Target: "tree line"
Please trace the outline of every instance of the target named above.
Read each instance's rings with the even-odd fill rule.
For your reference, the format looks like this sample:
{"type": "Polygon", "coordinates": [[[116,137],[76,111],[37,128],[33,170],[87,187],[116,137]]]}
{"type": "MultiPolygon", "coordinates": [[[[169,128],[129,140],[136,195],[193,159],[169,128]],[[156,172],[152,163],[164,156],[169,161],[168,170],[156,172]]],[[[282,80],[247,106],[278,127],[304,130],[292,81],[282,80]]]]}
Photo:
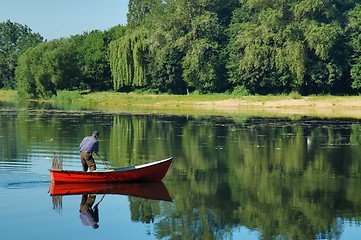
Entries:
{"type": "Polygon", "coordinates": [[[16,87],[15,78],[15,72],[19,55],[26,51],[28,48],[33,47],[43,41],[43,37],[37,33],[33,33],[29,27],[14,23],[9,20],[8,21],[0,23],[0,88],[5,88],[12,89],[16,87]]]}
{"type": "Polygon", "coordinates": [[[18,95],[24,98],[48,98],[57,94],[58,91],[65,90],[81,90],[104,91],[112,89],[112,85],[110,67],[108,58],[109,54],[108,46],[111,41],[123,34],[124,27],[120,26],[116,26],[106,31],[94,31],[64,39],[58,39],[42,43],[33,48],[29,48],[26,52],[19,57],[16,73],[17,87],[18,95]]]}
{"type": "Polygon", "coordinates": [[[10,22],[0,23],[0,87],[15,88],[23,98],[49,98],[60,90],[123,91],[141,90],[156,93],[187,94],[192,92],[199,93],[273,94],[297,92],[303,95],[314,94],[358,94],[361,86],[361,3],[357,0],[267,0],[261,1],[246,0],[129,0],[127,20],[127,26],[117,26],[106,31],[97,31],[45,42],[40,35],[32,33],[30,29],[10,22]],[[18,32],[15,38],[5,32],[15,28],[18,32]],[[22,45],[20,40],[24,40],[28,44],[22,45]],[[18,46],[15,50],[9,46],[18,46]]]}
{"type": "Polygon", "coordinates": [[[0,23],[0,88],[11,89],[17,89],[18,93],[21,98],[48,98],[56,94],[60,90],[82,90],[89,89],[93,91],[108,90],[112,89],[112,84],[109,60],[109,43],[123,35],[125,30],[125,26],[115,26],[106,31],[100,31],[96,30],[67,38],[56,39],[49,41],[45,40],[39,33],[33,33],[28,26],[8,21],[0,23]]]}
{"type": "Polygon", "coordinates": [[[160,92],[183,93],[197,91],[202,93],[235,91],[240,93],[265,94],[288,93],[294,91],[303,94],[352,94],[357,93],[361,86],[360,75],[360,33],[361,7],[359,1],[351,0],[281,0],[277,1],[269,0],[260,1],[250,0],[205,0],[191,1],[187,0],[165,1],[129,0],[128,30],[126,35],[110,44],[111,53],[110,58],[115,90],[118,90],[125,86],[150,87],[160,92]]]}

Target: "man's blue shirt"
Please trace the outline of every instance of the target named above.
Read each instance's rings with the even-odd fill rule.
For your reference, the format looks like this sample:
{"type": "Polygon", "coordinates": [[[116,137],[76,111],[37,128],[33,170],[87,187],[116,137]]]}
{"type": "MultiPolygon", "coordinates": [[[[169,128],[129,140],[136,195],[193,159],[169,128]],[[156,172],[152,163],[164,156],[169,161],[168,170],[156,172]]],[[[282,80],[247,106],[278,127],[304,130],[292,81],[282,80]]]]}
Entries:
{"type": "Polygon", "coordinates": [[[92,136],[87,136],[89,137],[85,137],[80,144],[80,151],[83,152],[94,153],[92,152],[98,153],[99,151],[99,143],[96,138],[92,136]]]}

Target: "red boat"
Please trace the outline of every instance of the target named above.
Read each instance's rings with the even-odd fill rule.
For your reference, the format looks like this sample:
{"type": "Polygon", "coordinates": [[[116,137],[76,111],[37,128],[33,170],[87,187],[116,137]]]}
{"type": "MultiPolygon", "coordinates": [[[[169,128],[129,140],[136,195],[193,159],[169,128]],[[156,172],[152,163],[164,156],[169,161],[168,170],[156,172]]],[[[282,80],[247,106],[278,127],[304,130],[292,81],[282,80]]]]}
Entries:
{"type": "Polygon", "coordinates": [[[140,165],[132,166],[121,168],[105,170],[99,170],[95,172],[72,171],[70,170],[57,170],[51,169],[50,171],[51,181],[54,182],[83,183],[87,183],[126,182],[153,182],[160,181],[163,179],[172,163],[173,158],[168,158],[163,160],[162,160],[140,165]]]}
{"type": "Polygon", "coordinates": [[[83,194],[106,194],[127,195],[149,199],[158,200],[168,201],[172,201],[172,200],[166,187],[163,182],[159,181],[159,182],[128,183],[59,183],[51,182],[49,189],[50,196],[78,195],[83,194]]]}

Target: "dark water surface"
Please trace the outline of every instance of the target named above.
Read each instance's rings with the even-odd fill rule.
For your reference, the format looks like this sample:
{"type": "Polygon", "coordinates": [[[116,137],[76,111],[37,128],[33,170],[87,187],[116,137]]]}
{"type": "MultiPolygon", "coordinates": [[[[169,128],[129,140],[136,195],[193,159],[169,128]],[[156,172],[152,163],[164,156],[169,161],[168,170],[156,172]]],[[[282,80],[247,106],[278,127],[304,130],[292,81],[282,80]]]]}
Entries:
{"type": "MultiPolygon", "coordinates": [[[[344,119],[288,118],[207,117],[111,114],[87,111],[70,111],[27,109],[2,106],[0,112],[0,239],[357,239],[361,237],[361,120],[344,119]],[[62,153],[64,169],[81,170],[78,149],[80,140],[96,129],[100,131],[100,153],[112,167],[120,167],[144,163],[173,156],[174,162],[161,186],[155,186],[156,192],[162,187],[171,196],[172,201],[156,200],[150,196],[142,198],[128,195],[120,191],[96,195],[95,203],[99,203],[99,228],[95,229],[82,223],[79,211],[82,195],[78,194],[51,197],[48,191],[50,185],[48,170],[51,166],[53,152],[62,153]]],[[[105,168],[99,160],[97,168],[105,168]]]]}

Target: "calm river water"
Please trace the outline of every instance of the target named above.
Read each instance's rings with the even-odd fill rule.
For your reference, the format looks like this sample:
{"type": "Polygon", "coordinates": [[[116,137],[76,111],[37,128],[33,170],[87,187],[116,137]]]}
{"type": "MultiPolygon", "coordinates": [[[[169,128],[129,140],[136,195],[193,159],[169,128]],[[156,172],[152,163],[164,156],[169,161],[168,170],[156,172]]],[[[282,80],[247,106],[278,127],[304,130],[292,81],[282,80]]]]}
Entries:
{"type": "MultiPolygon", "coordinates": [[[[361,237],[361,121],[349,119],[285,118],[239,117],[201,117],[146,114],[116,114],[77,110],[71,111],[15,107],[10,105],[0,105],[0,239],[194,239],[356,239],[361,237]],[[93,130],[100,130],[100,153],[111,167],[119,167],[150,162],[172,156],[175,160],[162,184],[154,186],[121,186],[121,190],[96,195],[95,203],[99,203],[99,228],[94,229],[83,224],[79,211],[83,195],[77,194],[51,196],[48,191],[50,186],[48,170],[51,166],[54,152],[63,155],[63,169],[81,170],[78,147],[83,137],[91,134],[93,130]],[[156,194],[139,197],[128,195],[132,187],[143,193],[152,188],[156,194]],[[170,195],[171,201],[156,199],[159,192],[170,195]]],[[[105,167],[97,161],[98,170],[105,167]]]]}

